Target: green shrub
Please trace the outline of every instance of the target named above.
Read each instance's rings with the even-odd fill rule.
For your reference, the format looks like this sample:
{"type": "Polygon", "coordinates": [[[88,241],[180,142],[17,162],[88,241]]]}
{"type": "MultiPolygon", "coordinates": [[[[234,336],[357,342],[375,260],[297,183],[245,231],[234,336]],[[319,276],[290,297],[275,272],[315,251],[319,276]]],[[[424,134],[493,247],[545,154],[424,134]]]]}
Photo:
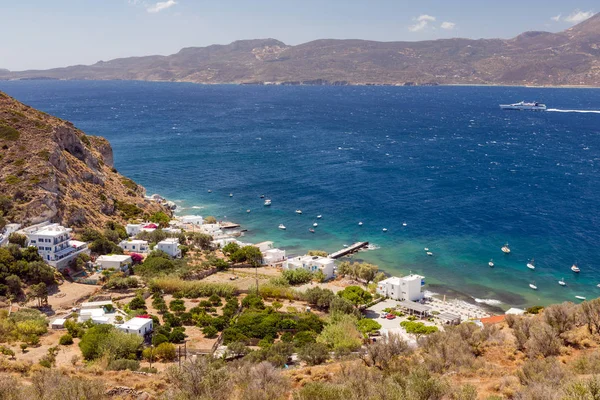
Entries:
{"type": "Polygon", "coordinates": [[[337,293],[340,297],[344,298],[350,301],[356,305],[363,305],[369,303],[372,299],[372,295],[368,292],[358,286],[349,286],[342,290],[337,293]]]}
{"type": "Polygon", "coordinates": [[[136,360],[126,359],[119,359],[110,361],[107,367],[108,370],[116,371],[120,371],[125,370],[135,371],[139,370],[140,366],[140,362],[136,360]]]}
{"type": "Polygon", "coordinates": [[[210,325],[203,328],[202,331],[205,337],[210,339],[214,338],[218,335],[218,331],[214,326],[210,325]]]}
{"type": "Polygon", "coordinates": [[[0,140],[7,140],[14,141],[18,140],[20,136],[20,132],[16,129],[6,125],[2,124],[0,124],[0,140]]]}
{"type": "Polygon", "coordinates": [[[292,285],[304,284],[305,283],[310,282],[312,278],[312,274],[308,271],[302,268],[291,270],[284,270],[281,275],[292,285]]]}
{"type": "Polygon", "coordinates": [[[17,176],[13,175],[8,175],[5,180],[6,183],[10,185],[15,185],[19,184],[21,180],[17,176]]]}
{"type": "Polygon", "coordinates": [[[73,338],[68,332],[60,337],[59,342],[60,345],[69,345],[73,344],[73,338]]]}

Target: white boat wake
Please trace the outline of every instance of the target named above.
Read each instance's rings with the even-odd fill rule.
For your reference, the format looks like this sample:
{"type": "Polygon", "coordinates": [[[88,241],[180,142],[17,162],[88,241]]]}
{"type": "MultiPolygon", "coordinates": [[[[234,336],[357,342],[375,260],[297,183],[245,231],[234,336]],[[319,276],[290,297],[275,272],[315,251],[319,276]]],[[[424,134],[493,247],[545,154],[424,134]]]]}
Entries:
{"type": "Polygon", "coordinates": [[[545,111],[549,112],[553,112],[572,113],[587,113],[600,114],[600,110],[575,110],[555,109],[548,109],[545,111]]]}

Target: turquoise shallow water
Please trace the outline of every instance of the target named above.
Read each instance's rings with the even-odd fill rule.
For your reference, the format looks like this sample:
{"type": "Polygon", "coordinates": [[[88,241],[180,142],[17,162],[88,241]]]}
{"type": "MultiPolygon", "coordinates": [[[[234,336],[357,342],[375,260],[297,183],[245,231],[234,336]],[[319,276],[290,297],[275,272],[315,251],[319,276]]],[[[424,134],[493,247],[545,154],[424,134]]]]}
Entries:
{"type": "Polygon", "coordinates": [[[502,112],[497,104],[525,100],[545,101],[551,108],[565,110],[600,110],[600,90],[493,87],[306,87],[208,86],[173,83],[115,82],[35,82],[0,82],[0,89],[35,107],[70,120],[90,134],[106,136],[112,143],[118,170],[147,187],[148,193],[159,193],[180,203],[183,213],[226,217],[248,228],[248,241],[272,240],[293,255],[312,249],[336,250],[361,239],[381,247],[355,256],[379,265],[390,273],[421,272],[435,291],[450,288],[477,298],[500,301],[503,307],[551,303],[583,295],[591,298],[600,295],[599,249],[600,245],[600,114],[572,112],[502,112]],[[308,231],[318,214],[324,215],[314,235],[308,231]],[[507,241],[514,252],[506,257],[499,248],[507,241]],[[260,193],[274,200],[272,207],[263,207],[260,193]],[[525,265],[532,256],[539,268],[531,272],[525,265]],[[577,276],[568,269],[576,261],[583,271],[577,276]],[[426,257],[423,247],[431,248],[435,256],[426,257]],[[528,286],[533,280],[540,289],[534,293],[528,286]],[[568,282],[566,289],[556,283],[561,277],[568,282]],[[497,267],[490,269],[487,264],[492,257],[497,267]],[[287,226],[286,232],[276,229],[281,222],[287,226]],[[304,210],[301,216],[294,213],[297,208],[304,210]]]}

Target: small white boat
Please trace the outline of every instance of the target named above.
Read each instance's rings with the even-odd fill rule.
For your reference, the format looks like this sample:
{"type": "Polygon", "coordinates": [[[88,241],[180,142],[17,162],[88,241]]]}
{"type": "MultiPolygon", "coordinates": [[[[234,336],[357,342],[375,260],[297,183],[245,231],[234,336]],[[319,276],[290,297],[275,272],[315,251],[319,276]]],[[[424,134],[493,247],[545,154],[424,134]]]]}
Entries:
{"type": "Polygon", "coordinates": [[[426,254],[429,256],[433,256],[433,253],[430,251],[429,250],[426,254]]]}
{"type": "Polygon", "coordinates": [[[586,300],[586,297],[582,296],[575,296],[576,299],[581,300],[586,300]]]}
{"type": "Polygon", "coordinates": [[[488,262],[488,264],[490,267],[494,267],[494,263],[492,259],[488,262]]]}
{"type": "Polygon", "coordinates": [[[566,281],[565,283],[564,279],[560,278],[562,279],[558,281],[558,284],[562,286],[566,286],[566,281]]]}
{"type": "Polygon", "coordinates": [[[311,228],[308,230],[312,233],[315,233],[315,230],[312,228],[311,228]]]}
{"type": "Polygon", "coordinates": [[[233,197],[233,194],[231,193],[230,192],[229,197],[233,197]]]}
{"type": "Polygon", "coordinates": [[[265,196],[263,193],[261,196],[260,194],[260,198],[264,198],[265,196]]]}
{"type": "Polygon", "coordinates": [[[322,215],[318,215],[317,218],[317,219],[321,219],[322,217],[322,215]]]}
{"type": "Polygon", "coordinates": [[[536,270],[535,269],[534,259],[531,260],[531,261],[527,263],[527,267],[532,270],[536,270]]]}
{"type": "Polygon", "coordinates": [[[507,242],[501,249],[505,254],[509,254],[511,251],[507,242]]]}
{"type": "Polygon", "coordinates": [[[536,290],[538,289],[536,285],[534,283],[530,283],[529,286],[531,289],[536,290]]]}
{"type": "Polygon", "coordinates": [[[343,247],[346,248],[349,246],[347,244],[343,244],[343,247]]]}
{"type": "Polygon", "coordinates": [[[212,189],[211,191],[209,188],[208,193],[212,193],[212,189]]]}
{"type": "Polygon", "coordinates": [[[382,230],[383,232],[387,232],[389,230],[387,228],[383,228],[382,230]]]}
{"type": "Polygon", "coordinates": [[[286,229],[285,225],[281,224],[277,227],[282,230],[286,230],[286,229]]]}
{"type": "Polygon", "coordinates": [[[361,226],[363,225],[363,222],[359,222],[358,225],[361,226]]]}
{"type": "Polygon", "coordinates": [[[247,209],[246,212],[249,213],[252,211],[249,209],[247,209]]]}
{"type": "Polygon", "coordinates": [[[426,251],[429,251],[429,249],[430,248],[426,247],[425,246],[424,251],[428,252],[426,251]]]}
{"type": "Polygon", "coordinates": [[[270,199],[266,199],[264,202],[264,206],[269,206],[271,205],[271,201],[270,199]]]}
{"type": "Polygon", "coordinates": [[[573,264],[571,268],[572,271],[576,273],[579,273],[580,272],[580,268],[575,264],[573,264]]]}
{"type": "Polygon", "coordinates": [[[406,227],[408,225],[406,224],[408,223],[404,222],[403,221],[402,226],[406,227]]]}
{"type": "Polygon", "coordinates": [[[302,214],[302,211],[299,209],[295,211],[297,214],[302,214]]]}
{"type": "Polygon", "coordinates": [[[314,224],[313,222],[313,226],[316,227],[319,225],[315,222],[314,224]]]}
{"type": "Polygon", "coordinates": [[[600,288],[600,284],[595,285],[599,288],[600,288]]]}

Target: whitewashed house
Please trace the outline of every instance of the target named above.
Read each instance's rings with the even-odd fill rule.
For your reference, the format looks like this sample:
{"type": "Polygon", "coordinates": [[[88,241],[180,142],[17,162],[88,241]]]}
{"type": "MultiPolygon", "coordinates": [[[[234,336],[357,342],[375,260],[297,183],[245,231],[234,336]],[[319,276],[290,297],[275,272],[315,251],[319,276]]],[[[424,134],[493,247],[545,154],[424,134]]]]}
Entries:
{"type": "Polygon", "coordinates": [[[333,278],[334,274],[334,270],[335,262],[334,260],[326,257],[314,256],[305,255],[305,256],[290,258],[285,265],[285,269],[292,270],[302,268],[308,271],[313,273],[318,271],[322,271],[327,279],[333,278]]]}
{"type": "Polygon", "coordinates": [[[196,215],[184,215],[186,216],[181,216],[180,219],[183,224],[197,225],[198,226],[203,225],[204,221],[202,216],[196,215]]]}
{"type": "Polygon", "coordinates": [[[90,252],[86,243],[78,241],[71,240],[71,229],[62,226],[56,223],[40,226],[40,225],[24,229],[23,231],[28,240],[27,246],[32,246],[37,248],[38,252],[45,262],[59,270],[63,269],[80,254],[84,253],[89,254],[90,252]]]}
{"type": "Polygon", "coordinates": [[[382,296],[401,301],[418,301],[423,299],[424,295],[425,278],[422,276],[414,274],[403,277],[391,277],[379,282],[376,291],[382,296]]]}
{"type": "Polygon", "coordinates": [[[263,265],[273,266],[281,263],[286,260],[286,254],[285,250],[274,248],[262,252],[263,258],[263,265]]]}
{"type": "Polygon", "coordinates": [[[216,248],[222,248],[231,243],[235,243],[239,245],[237,246],[243,247],[247,244],[240,241],[235,238],[229,237],[225,237],[223,238],[216,239],[212,241],[211,240],[211,245],[216,248]]]}
{"type": "Polygon", "coordinates": [[[200,227],[200,231],[203,233],[213,236],[213,237],[221,235],[223,233],[219,224],[204,224],[200,227]]]}
{"type": "Polygon", "coordinates": [[[132,239],[124,240],[119,243],[119,247],[121,247],[125,251],[133,253],[140,253],[144,254],[149,252],[150,250],[148,242],[144,240],[132,239]]]}
{"type": "Polygon", "coordinates": [[[157,249],[166,253],[170,256],[174,258],[180,258],[182,255],[181,251],[179,247],[179,242],[178,238],[167,238],[157,244],[156,249],[157,249]]]}
{"type": "Polygon", "coordinates": [[[143,224],[127,224],[125,227],[125,229],[127,233],[130,237],[135,236],[140,233],[142,228],[143,224]]]}
{"type": "Polygon", "coordinates": [[[135,317],[131,319],[120,325],[116,325],[116,328],[124,332],[137,335],[144,336],[151,333],[153,329],[153,320],[150,318],[135,317]]]}
{"type": "Polygon", "coordinates": [[[112,268],[116,270],[119,270],[124,272],[127,271],[133,262],[131,256],[127,255],[102,255],[97,258],[96,261],[101,267],[103,269],[108,269],[112,268]]]}

